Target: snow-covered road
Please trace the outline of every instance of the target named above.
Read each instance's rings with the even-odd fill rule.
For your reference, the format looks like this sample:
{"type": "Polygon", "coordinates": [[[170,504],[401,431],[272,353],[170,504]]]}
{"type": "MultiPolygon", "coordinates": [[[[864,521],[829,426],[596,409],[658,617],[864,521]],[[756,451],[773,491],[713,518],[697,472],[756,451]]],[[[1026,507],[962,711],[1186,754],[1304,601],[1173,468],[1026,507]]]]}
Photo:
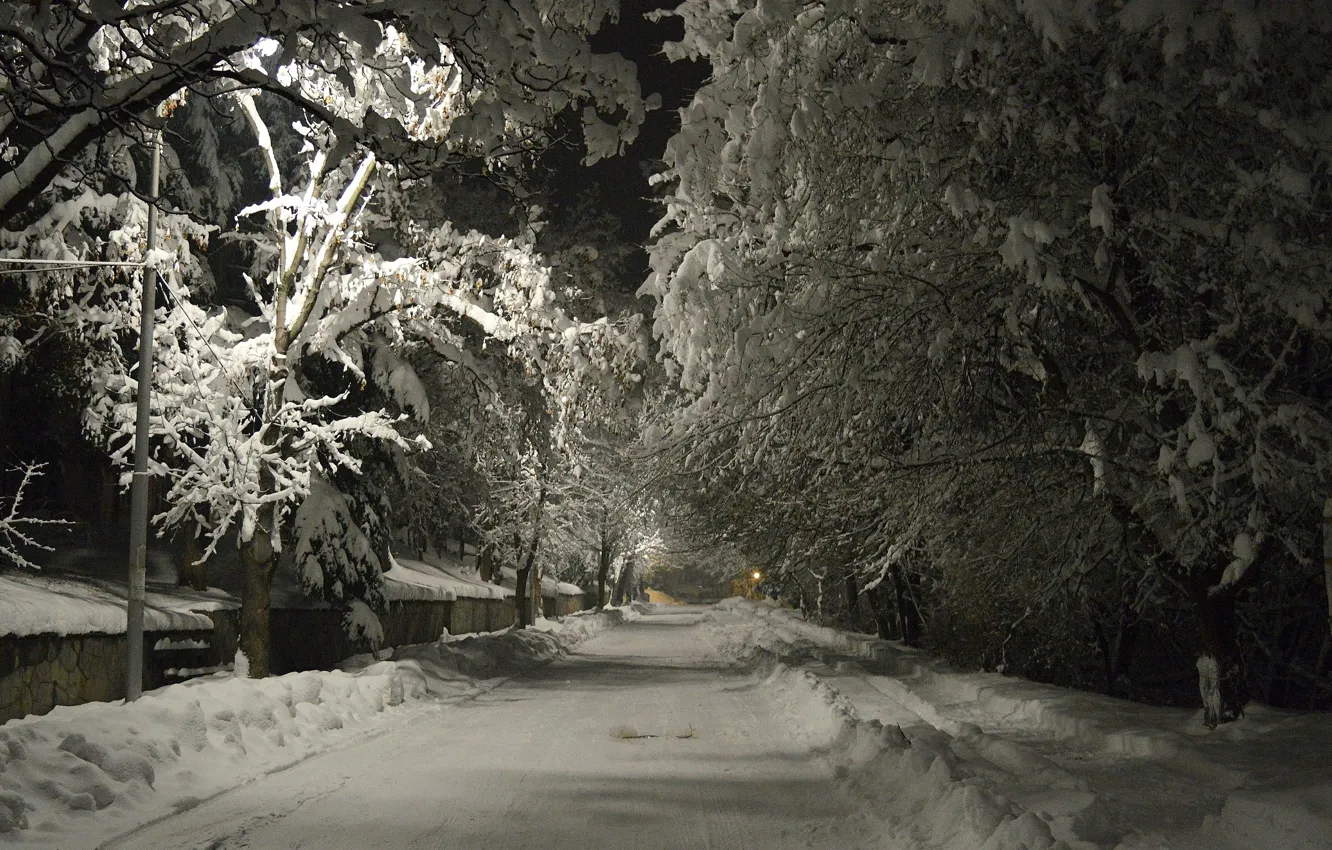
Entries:
{"type": "Polygon", "coordinates": [[[860,807],[838,789],[827,762],[816,757],[810,742],[754,677],[721,656],[700,624],[701,609],[665,609],[581,643],[576,654],[511,681],[466,703],[434,707],[374,738],[309,759],[119,839],[108,848],[322,848],[675,848],[828,848],[883,847],[860,807]]]}

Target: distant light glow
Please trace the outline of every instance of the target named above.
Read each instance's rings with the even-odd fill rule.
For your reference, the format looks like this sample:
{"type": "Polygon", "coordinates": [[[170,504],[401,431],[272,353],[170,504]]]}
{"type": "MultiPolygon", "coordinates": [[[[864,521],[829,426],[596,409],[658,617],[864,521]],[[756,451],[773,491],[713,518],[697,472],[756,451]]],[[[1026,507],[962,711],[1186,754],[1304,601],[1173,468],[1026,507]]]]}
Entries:
{"type": "Polygon", "coordinates": [[[762,576],[761,572],[756,570],[752,574],[753,579],[756,581],[761,580],[762,576]]]}

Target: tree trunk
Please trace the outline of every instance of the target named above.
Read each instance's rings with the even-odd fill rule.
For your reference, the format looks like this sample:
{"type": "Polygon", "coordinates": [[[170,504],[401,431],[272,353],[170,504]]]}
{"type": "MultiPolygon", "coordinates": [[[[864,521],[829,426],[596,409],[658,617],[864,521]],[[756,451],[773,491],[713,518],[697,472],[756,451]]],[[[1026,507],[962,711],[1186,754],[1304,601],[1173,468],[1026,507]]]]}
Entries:
{"type": "Polygon", "coordinates": [[[544,597],[542,577],[542,571],[539,563],[534,563],[531,570],[532,588],[532,620],[533,624],[538,619],[546,616],[544,608],[544,597]]]}
{"type": "Polygon", "coordinates": [[[598,556],[597,591],[597,602],[598,610],[604,609],[606,602],[606,588],[609,577],[611,562],[609,551],[604,545],[598,556]]]}
{"type": "Polygon", "coordinates": [[[845,584],[844,588],[848,615],[848,625],[854,627],[856,624],[860,596],[858,584],[854,572],[849,571],[845,577],[845,584]]]}
{"type": "Polygon", "coordinates": [[[892,621],[888,614],[889,608],[888,590],[881,582],[868,592],[871,612],[875,622],[878,637],[887,640],[893,638],[892,621]]]}
{"type": "Polygon", "coordinates": [[[909,579],[900,564],[894,564],[890,569],[895,596],[899,629],[903,643],[914,648],[920,645],[920,615],[910,591],[909,579]]]}
{"type": "MultiPolygon", "coordinates": [[[[1240,718],[1249,696],[1242,668],[1236,630],[1235,600],[1239,587],[1233,584],[1223,588],[1218,585],[1226,564],[1218,564],[1215,569],[1191,571],[1160,542],[1127,502],[1112,493],[1106,494],[1111,514],[1123,527],[1125,544],[1142,557],[1158,562],[1163,569],[1178,576],[1192,575],[1193,594],[1199,620],[1196,665],[1204,711],[1204,723],[1210,728],[1240,718]]],[[[1244,581],[1253,581],[1270,545],[1267,540],[1244,577],[1244,581]]]]}
{"type": "Polygon", "coordinates": [[[1124,604],[1120,610],[1118,622],[1112,634],[1103,619],[1091,613],[1092,625],[1098,649],[1101,656],[1106,685],[1105,692],[1111,695],[1129,697],[1123,690],[1117,687],[1122,680],[1132,660],[1137,634],[1135,615],[1130,606],[1124,604]]]}
{"type": "Polygon", "coordinates": [[[496,573],[494,569],[493,550],[490,545],[483,545],[478,554],[477,561],[478,572],[483,582],[491,582],[496,573]]]}
{"type": "Polygon", "coordinates": [[[1322,546],[1324,565],[1325,589],[1326,600],[1328,607],[1328,619],[1329,635],[1332,635],[1332,496],[1325,498],[1322,520],[1322,546]]]}
{"type": "Polygon", "coordinates": [[[634,570],[634,565],[632,560],[627,560],[621,570],[616,582],[612,599],[612,604],[617,606],[625,603],[628,590],[634,570]]]}
{"type": "Polygon", "coordinates": [[[515,610],[515,622],[518,628],[525,628],[530,624],[527,620],[529,584],[528,570],[530,566],[525,566],[525,559],[520,536],[516,531],[513,535],[513,545],[518,558],[515,564],[515,594],[514,598],[515,610]]]}
{"type": "Polygon", "coordinates": [[[598,610],[604,609],[606,602],[606,586],[612,561],[612,556],[609,538],[608,519],[606,511],[603,507],[602,513],[598,557],[597,586],[597,606],[598,610]]]}
{"type": "Polygon", "coordinates": [[[516,572],[514,604],[515,608],[515,625],[520,629],[526,628],[531,625],[528,621],[528,595],[529,589],[528,568],[519,567],[516,572]]]}
{"type": "Polygon", "coordinates": [[[180,532],[182,539],[180,564],[177,583],[181,586],[186,586],[199,591],[206,590],[207,586],[206,564],[201,560],[203,551],[199,539],[199,529],[196,524],[194,527],[180,532]]]}
{"type": "Polygon", "coordinates": [[[266,678],[271,672],[270,594],[272,577],[276,564],[277,557],[267,539],[265,529],[257,530],[253,539],[242,548],[243,575],[239,647],[248,661],[250,678],[266,678]]]}
{"type": "Polygon", "coordinates": [[[1204,712],[1204,724],[1209,728],[1241,718],[1249,696],[1242,666],[1236,631],[1235,592],[1234,586],[1222,588],[1205,579],[1200,579],[1195,592],[1199,621],[1197,660],[1200,693],[1204,712]]]}
{"type": "Polygon", "coordinates": [[[531,584],[536,554],[540,539],[539,524],[533,528],[533,535],[530,545],[526,548],[523,560],[516,573],[515,592],[515,602],[517,619],[519,628],[526,628],[534,624],[537,607],[532,595],[540,596],[539,586],[533,595],[531,584]]]}

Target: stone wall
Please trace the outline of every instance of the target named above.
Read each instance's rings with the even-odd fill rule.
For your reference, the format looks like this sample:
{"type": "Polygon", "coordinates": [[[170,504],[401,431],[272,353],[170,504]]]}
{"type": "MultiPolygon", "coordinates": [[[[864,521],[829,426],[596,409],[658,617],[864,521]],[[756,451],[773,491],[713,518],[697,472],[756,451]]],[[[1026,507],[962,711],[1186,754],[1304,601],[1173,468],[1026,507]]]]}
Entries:
{"type": "MultiPolygon", "coordinates": [[[[68,635],[45,634],[30,636],[0,636],[0,723],[30,714],[43,714],[57,706],[122,699],[125,694],[126,642],[124,635],[94,634],[68,635]]],[[[392,601],[380,618],[385,634],[385,647],[435,642],[445,630],[454,635],[506,629],[515,619],[513,598],[499,599],[459,599],[455,601],[392,601]]],[[[272,614],[272,671],[278,674],[303,670],[330,669],[346,657],[368,651],[368,645],[348,639],[342,627],[342,612],[325,609],[273,609],[272,614]]],[[[217,665],[233,661],[240,622],[237,609],[208,612],[213,622],[213,631],[145,632],[144,690],[180,680],[165,673],[172,666],[217,665]],[[171,651],[154,651],[154,646],[164,638],[174,641],[208,641],[211,648],[182,663],[171,651]]],[[[585,608],[586,596],[546,597],[542,600],[546,616],[563,616],[585,608]]]]}
{"type": "MultiPolygon", "coordinates": [[[[45,714],[56,706],[123,699],[126,688],[126,640],[124,635],[94,634],[73,635],[40,634],[28,636],[0,635],[0,722],[33,714],[45,714]]],[[[143,689],[157,688],[166,683],[166,661],[151,649],[162,638],[179,641],[207,639],[210,633],[197,631],[168,632],[148,632],[144,634],[145,651],[143,677],[143,689]]]]}

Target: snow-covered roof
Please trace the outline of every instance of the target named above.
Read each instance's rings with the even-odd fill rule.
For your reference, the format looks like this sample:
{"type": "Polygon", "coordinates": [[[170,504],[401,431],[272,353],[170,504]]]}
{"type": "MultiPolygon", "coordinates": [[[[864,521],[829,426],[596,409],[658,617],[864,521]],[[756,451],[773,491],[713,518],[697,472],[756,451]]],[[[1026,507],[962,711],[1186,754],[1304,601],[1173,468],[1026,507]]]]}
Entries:
{"type": "MultiPolygon", "coordinates": [[[[542,595],[568,595],[582,595],[586,592],[576,585],[558,580],[548,575],[542,575],[542,595]]],[[[513,588],[516,584],[516,570],[511,567],[503,567],[501,571],[502,583],[506,588],[513,588]]]]}
{"type": "MultiPolygon", "coordinates": [[[[121,634],[126,631],[127,615],[126,584],[94,579],[79,580],[43,573],[0,573],[0,635],[73,634],[121,634]]],[[[212,630],[213,622],[203,611],[237,607],[237,600],[220,590],[201,592],[169,585],[149,585],[145,597],[144,629],[152,631],[179,630],[212,630]]]]}
{"type": "Polygon", "coordinates": [[[391,556],[391,568],[384,573],[384,595],[388,601],[421,600],[451,600],[459,598],[505,598],[513,595],[513,590],[483,581],[475,570],[442,559],[420,560],[391,556]]]}

